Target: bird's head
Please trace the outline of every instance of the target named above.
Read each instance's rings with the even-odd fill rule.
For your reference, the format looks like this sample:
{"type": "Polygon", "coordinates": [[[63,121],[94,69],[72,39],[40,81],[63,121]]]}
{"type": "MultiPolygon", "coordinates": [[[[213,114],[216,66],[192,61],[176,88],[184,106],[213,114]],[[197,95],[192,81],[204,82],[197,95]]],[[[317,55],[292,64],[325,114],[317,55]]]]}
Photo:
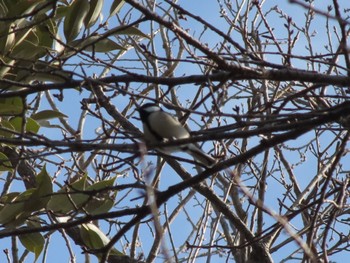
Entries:
{"type": "Polygon", "coordinates": [[[155,112],[157,112],[162,111],[160,107],[157,105],[153,103],[146,103],[137,109],[139,112],[141,120],[145,120],[149,115],[155,112]]]}

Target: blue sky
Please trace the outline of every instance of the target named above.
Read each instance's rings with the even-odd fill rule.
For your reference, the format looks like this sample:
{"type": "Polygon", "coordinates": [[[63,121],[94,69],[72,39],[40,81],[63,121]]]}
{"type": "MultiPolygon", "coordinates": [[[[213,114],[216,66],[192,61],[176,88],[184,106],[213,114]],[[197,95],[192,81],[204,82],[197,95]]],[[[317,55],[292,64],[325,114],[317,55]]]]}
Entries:
{"type": "MultiPolygon", "coordinates": [[[[220,11],[216,1],[206,0],[192,0],[188,1],[182,0],[178,3],[184,7],[206,19],[212,24],[216,26],[225,32],[227,26],[222,17],[218,19],[216,15],[220,11]]],[[[64,91],[64,101],[58,104],[63,113],[69,116],[68,121],[75,128],[80,112],[80,100],[87,97],[89,93],[74,91],[64,91]]],[[[47,257],[49,263],[69,262],[69,256],[62,236],[57,231],[51,238],[47,257]]],[[[266,0],[262,11],[267,11],[272,7],[276,6],[288,14],[294,20],[298,22],[304,19],[303,13],[303,9],[294,5],[290,5],[288,1],[266,0]]],[[[296,168],[296,172],[300,173],[300,180],[301,185],[307,185],[311,177],[317,173],[315,165],[316,160],[307,155],[308,161],[307,165],[296,168]],[[301,177],[305,176],[305,182],[301,177]]],[[[174,222],[172,228],[173,238],[181,240],[182,237],[190,234],[191,229],[185,225],[186,219],[185,215],[180,215],[174,222]]],[[[322,18],[312,24],[312,28],[319,33],[315,35],[313,42],[316,51],[322,52],[324,45],[324,39],[322,18]]],[[[159,189],[164,190],[171,185],[181,181],[168,166],[163,171],[159,189]]],[[[276,196],[280,196],[283,192],[278,192],[276,186],[280,185],[274,179],[270,179],[268,183],[268,189],[266,197],[271,199],[269,205],[276,207],[278,203],[276,196]]],[[[93,117],[88,117],[85,131],[84,132],[84,139],[94,138],[96,129],[101,123],[93,117]]],[[[178,68],[176,72],[178,76],[194,74],[200,74],[198,67],[189,63],[178,68]]],[[[195,90],[191,91],[191,85],[185,85],[178,88],[182,102],[190,101],[195,90]]],[[[182,26],[189,29],[196,37],[202,32],[202,28],[190,21],[182,21],[182,26]]],[[[204,200],[194,200],[189,204],[193,207],[189,213],[194,217],[202,212],[199,204],[204,200]]],[[[210,47],[214,47],[218,42],[214,34],[208,32],[203,35],[203,41],[206,41],[210,47]]],[[[112,100],[118,109],[123,109],[128,102],[129,97],[119,97],[112,100]]],[[[61,138],[61,132],[56,129],[43,129],[42,132],[52,138],[61,138]]],[[[75,250],[76,262],[83,262],[84,258],[80,249],[73,245],[73,241],[70,241],[75,250]]],[[[141,236],[152,236],[152,225],[150,224],[149,228],[145,227],[140,230],[141,236]]],[[[282,23],[277,23],[273,26],[278,37],[284,31],[284,27],[282,23]]],[[[304,140],[308,139],[314,135],[311,133],[297,141],[292,141],[288,144],[295,146],[297,144],[302,145],[304,140]]],[[[305,51],[305,47],[302,40],[295,48],[295,52],[303,55],[305,51]]],[[[284,257],[283,251],[272,254],[275,262],[280,262],[284,257]]],[[[343,262],[346,258],[345,254],[340,254],[330,257],[334,261],[343,262]]],[[[95,67],[86,67],[86,72],[91,76],[93,72],[99,74],[100,69],[95,67]]],[[[307,67],[304,62],[297,60],[293,60],[293,66],[300,67],[306,69],[307,67]]],[[[331,1],[316,1],[317,8],[324,8],[327,4],[331,4],[331,1]]],[[[172,201],[167,204],[169,211],[177,205],[178,199],[173,197],[172,201]]],[[[147,256],[151,242],[147,243],[143,238],[142,247],[147,256]]],[[[10,246],[10,240],[6,239],[1,241],[0,250],[10,246]]],[[[118,183],[131,182],[133,179],[132,175],[128,178],[120,178],[118,183]]],[[[297,164],[299,156],[296,156],[291,153],[288,157],[297,164]]],[[[231,35],[237,42],[241,43],[240,36],[235,32],[231,35]]],[[[189,164],[185,165],[189,172],[195,175],[195,170],[189,164]]],[[[276,63],[281,63],[280,59],[275,56],[271,56],[271,60],[276,63]]],[[[201,127],[191,122],[190,125],[191,129],[197,130],[201,127]]],[[[136,58],[132,52],[126,54],[123,58],[136,58]]],[[[277,14],[272,12],[268,17],[269,19],[278,18],[277,14]]],[[[236,102],[236,105],[244,105],[247,101],[243,99],[236,102]]],[[[212,144],[207,142],[203,149],[212,149],[212,144]]],[[[141,125],[139,121],[133,119],[132,122],[141,129],[141,125]]],[[[128,65],[126,61],[120,60],[116,65],[128,65]]],[[[0,254],[0,261],[5,263],[5,258],[4,254],[0,254]]],[[[265,223],[272,224],[276,221],[273,218],[265,223]]],[[[124,244],[118,243],[117,248],[121,250],[124,244]]],[[[291,247],[286,247],[286,252],[292,248],[296,248],[292,243],[291,247]]],[[[258,139],[250,141],[252,145],[256,144],[258,139]]],[[[170,248],[168,237],[166,235],[167,247],[170,248]]],[[[125,12],[130,8],[126,5],[122,12],[125,12]]],[[[141,26],[141,30],[147,30],[148,26],[141,26]]],[[[158,48],[158,55],[162,55],[162,49],[158,48]]],[[[90,262],[97,262],[96,258],[92,257],[90,262]]],[[[43,109],[47,107],[45,100],[42,105],[43,109]]],[[[111,71],[110,74],[120,74],[120,72],[111,71]]],[[[110,23],[118,23],[113,18],[110,23]]],[[[281,240],[289,235],[281,235],[281,240]]],[[[205,262],[201,258],[195,262],[205,262]]],[[[138,83],[133,86],[136,92],[138,83]]],[[[29,256],[30,260],[25,261],[30,263],[33,257],[29,256]]],[[[147,160],[155,160],[151,157],[147,157],[147,160]]],[[[51,172],[57,170],[51,166],[51,172]]],[[[348,2],[341,0],[340,4],[348,2]]],[[[60,179],[63,180],[65,177],[61,175],[60,179]]],[[[234,122],[232,118],[227,122],[234,122]]],[[[155,262],[162,262],[161,258],[155,262]]],[[[107,230],[106,225],[101,226],[107,230]]],[[[300,262],[296,260],[287,262],[300,262]]],[[[110,120],[110,115],[105,117],[110,120]]],[[[105,10],[110,10],[107,6],[105,10]]],[[[164,210],[163,206],[159,210],[164,210]]],[[[134,193],[135,196],[140,193],[134,193]]],[[[132,65],[133,61],[128,64],[132,65]]],[[[187,191],[182,194],[185,195],[187,191]]]]}

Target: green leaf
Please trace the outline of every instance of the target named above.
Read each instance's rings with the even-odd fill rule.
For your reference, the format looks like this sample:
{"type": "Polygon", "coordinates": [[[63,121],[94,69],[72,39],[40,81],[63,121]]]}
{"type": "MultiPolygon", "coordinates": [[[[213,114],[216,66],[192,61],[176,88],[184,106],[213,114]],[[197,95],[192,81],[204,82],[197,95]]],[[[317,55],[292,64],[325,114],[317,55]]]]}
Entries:
{"type": "MultiPolygon", "coordinates": [[[[36,121],[31,118],[27,118],[25,121],[25,132],[37,133],[39,131],[40,127],[40,126],[36,121]]],[[[11,118],[10,121],[11,124],[17,132],[21,133],[22,132],[23,122],[23,118],[21,117],[13,117],[15,118],[11,118]]]]}
{"type": "Polygon", "coordinates": [[[25,200],[23,209],[29,216],[32,212],[36,212],[46,207],[51,197],[52,191],[52,180],[46,170],[46,166],[44,166],[40,173],[36,176],[36,181],[37,187],[32,189],[29,190],[31,190],[31,194],[27,196],[26,200],[25,200]]]}
{"type": "MultiPolygon", "coordinates": [[[[0,67],[0,78],[3,79],[1,78],[6,78],[8,73],[12,68],[11,66],[13,66],[17,61],[13,59],[11,59],[7,57],[2,57],[2,63],[6,63],[7,66],[5,67],[0,67]]],[[[1,115],[1,111],[0,112],[1,115]]],[[[1,107],[0,109],[1,110],[1,107]]]]}
{"type": "Polygon", "coordinates": [[[72,5],[71,5],[64,22],[64,34],[66,38],[67,42],[69,42],[77,37],[80,32],[82,28],[84,19],[88,13],[90,8],[89,2],[85,0],[75,0],[72,5]]]}
{"type": "Polygon", "coordinates": [[[95,215],[108,212],[112,207],[113,207],[116,194],[111,195],[110,197],[109,191],[103,191],[104,189],[108,189],[113,186],[113,185],[115,181],[116,177],[111,178],[111,179],[98,182],[86,188],[86,191],[102,191],[91,198],[84,208],[89,214],[94,215],[95,215]]]}
{"type": "Polygon", "coordinates": [[[90,200],[89,201],[84,208],[90,215],[96,215],[104,213],[107,213],[114,205],[114,197],[106,196],[104,197],[99,197],[98,199],[94,198],[93,198],[90,200]]]}
{"type": "Polygon", "coordinates": [[[40,173],[36,176],[37,187],[29,189],[22,193],[12,193],[5,196],[0,199],[0,203],[4,204],[0,212],[0,224],[6,225],[6,227],[10,228],[18,226],[24,223],[32,213],[40,210],[43,208],[45,208],[51,197],[52,189],[52,182],[51,178],[44,167],[40,173]]]}
{"type": "Polygon", "coordinates": [[[90,37],[89,38],[76,40],[70,43],[70,45],[78,49],[83,49],[90,52],[108,52],[114,50],[125,50],[127,49],[123,47],[111,40],[107,38],[103,38],[103,36],[99,35],[95,35],[90,37]]]}
{"type": "Polygon", "coordinates": [[[51,198],[51,195],[53,191],[52,179],[48,173],[47,174],[46,166],[44,166],[40,173],[36,176],[36,180],[37,186],[35,190],[31,196],[26,203],[26,209],[29,208],[28,211],[36,211],[46,207],[51,198]]]}
{"type": "Polygon", "coordinates": [[[89,28],[95,24],[99,16],[100,16],[103,5],[104,0],[91,0],[90,3],[90,7],[89,11],[84,20],[85,27],[88,28],[89,28]]]}
{"type": "Polygon", "coordinates": [[[6,55],[14,45],[15,43],[15,34],[13,33],[8,34],[10,33],[8,32],[12,32],[14,27],[15,27],[15,24],[11,23],[6,26],[6,24],[4,24],[2,30],[1,28],[0,47],[0,53],[6,55]]]}
{"type": "Polygon", "coordinates": [[[14,136],[14,133],[10,131],[15,131],[15,129],[12,125],[8,120],[3,119],[3,120],[0,121],[0,137],[11,138],[14,136]]]}
{"type": "Polygon", "coordinates": [[[115,0],[111,6],[110,10],[110,14],[109,17],[113,16],[120,11],[120,10],[124,4],[126,2],[123,0],[115,0]]]}
{"type": "Polygon", "coordinates": [[[42,19],[46,21],[45,24],[40,24],[36,27],[35,28],[35,33],[39,40],[39,43],[40,47],[48,49],[52,49],[53,44],[53,40],[52,35],[56,35],[57,31],[57,27],[55,23],[52,19],[48,19],[46,15],[45,16],[41,16],[41,20],[42,19]]]}
{"type": "Polygon", "coordinates": [[[115,198],[115,194],[111,196],[109,191],[103,191],[104,189],[108,189],[113,186],[116,177],[112,178],[108,180],[101,181],[90,186],[87,185],[86,177],[83,178],[71,185],[70,189],[66,187],[58,192],[57,194],[53,195],[48,205],[48,208],[56,213],[62,213],[64,214],[77,209],[84,207],[84,211],[88,212],[90,214],[94,215],[104,213],[109,211],[113,207],[115,198]],[[88,193],[74,193],[74,190],[85,191],[88,193]],[[89,191],[100,191],[90,195],[89,191]],[[72,201],[74,204],[73,206],[72,201]]]}
{"type": "Polygon", "coordinates": [[[23,105],[23,100],[19,97],[13,97],[11,98],[0,98],[0,115],[17,115],[22,113],[24,108],[23,105]]]}
{"type": "Polygon", "coordinates": [[[46,50],[43,49],[38,46],[40,44],[31,41],[29,40],[24,40],[21,44],[17,45],[16,46],[13,50],[11,54],[11,56],[17,59],[23,59],[30,60],[39,58],[43,56],[44,52],[46,53],[46,50]]]}
{"type": "Polygon", "coordinates": [[[68,15],[70,11],[71,7],[71,6],[67,5],[69,6],[59,5],[57,8],[55,17],[56,21],[60,21],[60,20],[68,15]]]}
{"type": "Polygon", "coordinates": [[[34,28],[29,26],[31,25],[29,23],[28,21],[27,23],[22,25],[24,29],[19,31],[20,32],[16,32],[16,37],[15,46],[17,46],[21,44],[27,37],[29,33],[31,33],[34,28]]]}
{"type": "Polygon", "coordinates": [[[13,49],[11,56],[12,56],[18,59],[24,59],[31,60],[40,58],[46,55],[48,49],[52,47],[53,40],[48,31],[46,27],[40,26],[30,28],[25,34],[22,42],[16,42],[16,46],[13,49]]]}
{"type": "Polygon", "coordinates": [[[26,219],[30,216],[30,213],[26,212],[24,208],[25,208],[25,201],[29,199],[32,194],[35,190],[36,189],[30,189],[20,194],[18,193],[12,193],[1,198],[1,202],[5,204],[1,210],[0,211],[0,224],[6,224],[7,227],[12,227],[20,225],[24,223],[26,219]]]}
{"type": "Polygon", "coordinates": [[[32,12],[37,5],[44,0],[31,1],[19,0],[16,1],[12,0],[5,0],[6,4],[7,8],[8,8],[7,15],[13,17],[18,16],[22,16],[31,12],[32,12]]]}
{"type": "MultiPolygon", "coordinates": [[[[101,248],[105,246],[109,243],[110,240],[98,227],[91,223],[86,223],[88,224],[82,224],[80,227],[80,233],[81,237],[84,242],[85,245],[90,249],[97,249],[101,248]]],[[[110,252],[110,254],[119,255],[125,255],[113,247],[110,252]]]]}
{"type": "Polygon", "coordinates": [[[0,152],[0,171],[13,171],[13,168],[11,163],[8,158],[4,153],[0,152]]]}
{"type": "Polygon", "coordinates": [[[71,211],[75,210],[85,204],[89,198],[88,194],[76,193],[75,190],[82,191],[86,190],[87,184],[87,176],[84,176],[79,180],[75,182],[69,187],[65,187],[52,196],[48,204],[48,209],[53,211],[56,213],[60,213],[65,214],[71,211]]]}
{"type": "Polygon", "coordinates": [[[80,234],[84,243],[88,248],[93,249],[97,249],[101,248],[105,245],[108,244],[109,239],[105,236],[103,232],[98,229],[95,225],[91,224],[82,224],[80,228],[80,234]]]}
{"type": "Polygon", "coordinates": [[[58,111],[52,110],[42,110],[44,111],[37,112],[37,113],[32,115],[31,118],[36,121],[49,120],[49,119],[60,118],[67,118],[68,116],[58,111]]]}
{"type": "Polygon", "coordinates": [[[29,73],[27,69],[25,70],[19,70],[17,74],[17,79],[22,82],[29,83],[32,81],[42,81],[47,82],[62,83],[66,81],[67,79],[72,77],[72,73],[64,71],[61,66],[62,65],[57,65],[53,63],[49,63],[44,61],[39,60],[41,61],[36,61],[34,65],[33,62],[23,65],[25,63],[21,63],[21,66],[26,67],[24,68],[33,67],[39,72],[34,73],[30,72],[29,73]],[[53,71],[55,72],[53,75],[53,71]]]}
{"type": "Polygon", "coordinates": [[[113,177],[113,178],[106,180],[100,181],[92,185],[87,187],[86,189],[87,191],[96,190],[103,190],[107,188],[112,187],[115,181],[116,177],[113,177]]]}
{"type": "Polygon", "coordinates": [[[19,237],[20,241],[25,248],[29,251],[35,254],[35,261],[37,260],[41,253],[43,249],[45,243],[45,239],[43,237],[40,233],[35,232],[33,233],[26,234],[22,235],[19,235],[19,237]]]}
{"type": "Polygon", "coordinates": [[[32,118],[41,126],[39,127],[53,128],[57,128],[61,129],[63,128],[56,124],[52,124],[47,120],[57,118],[66,118],[67,116],[60,112],[51,110],[45,110],[33,115],[32,114],[32,118]]]}
{"type": "Polygon", "coordinates": [[[120,26],[113,29],[111,30],[115,32],[115,34],[122,35],[134,35],[144,37],[150,39],[150,36],[146,35],[148,34],[145,34],[136,27],[132,27],[122,28],[125,26],[120,26]],[[121,28],[119,31],[118,28],[121,28]]]}

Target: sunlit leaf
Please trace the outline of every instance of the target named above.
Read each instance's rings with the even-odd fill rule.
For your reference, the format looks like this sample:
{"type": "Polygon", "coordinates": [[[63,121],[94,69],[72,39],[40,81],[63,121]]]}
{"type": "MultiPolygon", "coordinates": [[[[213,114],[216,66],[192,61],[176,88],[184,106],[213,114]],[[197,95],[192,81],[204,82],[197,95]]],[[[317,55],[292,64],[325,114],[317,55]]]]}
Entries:
{"type": "Polygon", "coordinates": [[[39,131],[40,127],[40,126],[36,121],[31,118],[26,118],[24,122],[22,117],[13,117],[15,118],[11,118],[10,121],[11,124],[18,133],[20,133],[22,132],[23,124],[25,124],[25,128],[24,131],[27,132],[35,133],[35,134],[39,131]]]}
{"type": "Polygon", "coordinates": [[[37,260],[41,253],[43,249],[45,242],[45,240],[41,234],[37,232],[35,232],[31,233],[22,235],[19,235],[19,239],[24,247],[29,251],[35,254],[35,261],[37,260]]]}
{"type": "Polygon", "coordinates": [[[12,124],[8,120],[4,119],[0,121],[0,137],[10,138],[14,136],[15,134],[15,129],[12,124]]]}
{"type": "Polygon", "coordinates": [[[87,194],[77,193],[77,191],[84,191],[87,186],[87,182],[86,175],[79,180],[70,185],[70,187],[65,187],[52,196],[48,204],[48,208],[56,213],[60,213],[64,214],[75,209],[80,207],[88,201],[89,197],[87,194]]]}
{"type": "Polygon", "coordinates": [[[33,11],[35,7],[45,0],[27,1],[22,1],[6,0],[8,1],[3,1],[7,8],[8,8],[7,13],[7,15],[12,17],[19,16],[26,14],[27,14],[33,11]]]}
{"type": "Polygon", "coordinates": [[[57,27],[53,20],[43,16],[42,18],[45,22],[45,24],[40,24],[36,27],[35,28],[35,33],[39,40],[39,44],[40,46],[48,49],[52,49],[53,44],[53,40],[52,35],[55,35],[57,30],[57,27]]]}
{"type": "Polygon", "coordinates": [[[0,115],[4,114],[9,115],[17,115],[22,113],[23,111],[23,100],[19,97],[14,97],[10,98],[0,98],[0,115]]]}
{"type": "Polygon", "coordinates": [[[35,28],[33,27],[27,27],[29,26],[29,23],[27,23],[28,25],[21,25],[26,29],[19,31],[21,32],[16,33],[16,37],[15,46],[19,46],[28,36],[32,31],[35,28]]]}
{"type": "Polygon", "coordinates": [[[98,18],[101,14],[101,12],[103,5],[104,0],[91,0],[90,3],[90,7],[89,11],[84,20],[85,27],[88,28],[89,28],[95,24],[98,18]]]}
{"type": "Polygon", "coordinates": [[[100,36],[95,35],[85,39],[76,40],[69,44],[72,46],[78,49],[83,49],[90,52],[108,52],[114,50],[126,50],[126,49],[113,41],[107,38],[102,38],[104,37],[100,36]]]}
{"type": "Polygon", "coordinates": [[[123,35],[130,35],[139,36],[147,38],[151,38],[148,35],[143,33],[142,31],[135,27],[129,27],[125,28],[121,27],[118,27],[113,29],[113,31],[116,33],[114,34],[123,35]],[[120,30],[117,29],[120,28],[120,30]]]}
{"type": "Polygon", "coordinates": [[[95,225],[91,224],[82,224],[80,228],[80,234],[86,246],[91,249],[97,249],[101,248],[106,244],[108,243],[109,239],[105,236],[103,232],[99,231],[99,230],[95,225]]]}
{"type": "Polygon", "coordinates": [[[94,198],[91,199],[84,208],[90,215],[95,215],[99,214],[106,213],[114,206],[114,197],[106,196],[102,196],[104,197],[99,197],[98,199],[94,198]]]}
{"type": "Polygon", "coordinates": [[[15,35],[14,33],[10,33],[8,32],[12,32],[15,25],[12,23],[10,24],[7,25],[7,27],[4,23],[2,30],[1,29],[0,44],[0,53],[6,55],[14,45],[15,43],[15,35]]]}
{"type": "Polygon", "coordinates": [[[110,15],[109,15],[110,17],[113,16],[120,11],[120,10],[124,4],[126,2],[123,0],[115,0],[111,6],[110,11],[110,15]]]}
{"type": "Polygon", "coordinates": [[[44,110],[32,115],[31,118],[37,121],[47,120],[51,119],[60,118],[67,118],[67,115],[64,114],[58,111],[52,110],[44,110]]]}
{"type": "Polygon", "coordinates": [[[0,152],[0,171],[12,171],[13,169],[12,165],[8,158],[4,153],[0,152]]]}
{"type": "Polygon", "coordinates": [[[47,50],[52,47],[53,40],[45,26],[38,26],[30,29],[21,43],[17,42],[10,55],[18,59],[35,59],[40,58],[47,54],[47,50]]]}
{"type": "Polygon", "coordinates": [[[26,207],[30,207],[29,211],[30,210],[31,210],[35,211],[46,207],[51,198],[51,195],[53,191],[52,179],[48,173],[46,169],[46,166],[44,166],[41,171],[36,177],[36,181],[37,185],[36,190],[32,195],[28,201],[26,207]]]}
{"type": "Polygon", "coordinates": [[[90,6],[88,1],[84,0],[75,0],[72,5],[71,5],[64,22],[64,34],[68,42],[76,38],[80,32],[83,26],[84,19],[88,13],[89,11],[90,6]]]}
{"type": "Polygon", "coordinates": [[[6,225],[10,227],[17,226],[23,224],[27,217],[31,216],[29,215],[31,214],[26,211],[25,210],[25,201],[27,201],[35,190],[36,189],[30,189],[22,193],[16,195],[12,193],[10,194],[12,195],[5,199],[0,199],[5,203],[1,210],[0,211],[0,224],[2,224],[6,225]]]}
{"type": "Polygon", "coordinates": [[[112,207],[113,207],[116,194],[112,196],[110,196],[109,191],[103,191],[104,189],[108,189],[113,186],[113,185],[115,181],[116,177],[115,177],[108,180],[104,180],[96,183],[86,188],[86,191],[99,191],[101,192],[95,194],[97,195],[93,197],[89,201],[84,208],[88,213],[94,215],[108,212],[112,207]]]}
{"type": "Polygon", "coordinates": [[[86,189],[87,191],[96,190],[102,190],[107,188],[112,187],[115,181],[116,177],[114,177],[112,178],[107,180],[103,180],[96,183],[92,185],[87,187],[86,189]]]}
{"type": "MultiPolygon", "coordinates": [[[[1,60],[3,60],[3,62],[5,62],[7,66],[5,67],[0,67],[0,78],[4,78],[7,77],[7,76],[11,69],[11,65],[12,67],[16,62],[16,60],[8,58],[9,57],[5,57],[1,60]]],[[[0,113],[1,115],[1,110],[0,113]]],[[[1,98],[0,100],[1,102],[1,98]]]]}
{"type": "Polygon", "coordinates": [[[44,166],[41,172],[36,176],[37,188],[32,188],[20,194],[8,196],[5,198],[1,198],[1,202],[5,204],[0,211],[0,224],[6,224],[6,226],[11,227],[17,226],[23,224],[28,217],[34,212],[41,210],[43,208],[45,208],[51,197],[52,189],[52,181],[44,166]]]}
{"type": "MultiPolygon", "coordinates": [[[[97,249],[101,248],[105,246],[109,243],[110,240],[98,227],[91,223],[87,223],[89,224],[82,224],[80,227],[80,233],[82,240],[83,240],[85,245],[90,249],[97,249]]],[[[110,254],[119,255],[125,255],[113,247],[110,252],[110,254]]]]}

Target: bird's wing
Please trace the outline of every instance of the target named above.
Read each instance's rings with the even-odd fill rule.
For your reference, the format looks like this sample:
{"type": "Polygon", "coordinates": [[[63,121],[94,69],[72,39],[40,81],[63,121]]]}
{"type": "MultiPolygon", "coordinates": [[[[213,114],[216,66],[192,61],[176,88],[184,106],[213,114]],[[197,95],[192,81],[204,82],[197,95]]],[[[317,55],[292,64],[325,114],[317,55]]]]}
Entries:
{"type": "Polygon", "coordinates": [[[162,112],[158,112],[150,115],[149,118],[150,123],[157,123],[161,124],[156,127],[152,127],[154,132],[158,134],[160,136],[167,139],[181,139],[188,138],[190,135],[188,131],[183,127],[179,121],[170,115],[166,113],[162,112]]]}

